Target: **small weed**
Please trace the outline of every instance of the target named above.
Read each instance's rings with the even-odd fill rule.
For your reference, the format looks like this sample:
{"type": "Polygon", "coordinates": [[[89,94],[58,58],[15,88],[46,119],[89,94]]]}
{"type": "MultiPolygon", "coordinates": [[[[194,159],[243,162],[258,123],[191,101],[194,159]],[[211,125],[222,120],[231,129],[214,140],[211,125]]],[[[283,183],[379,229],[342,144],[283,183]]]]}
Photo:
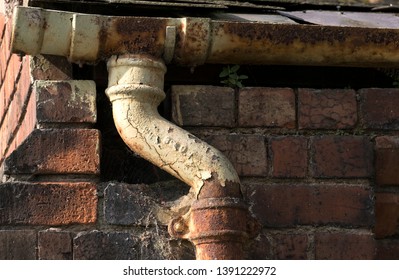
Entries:
{"type": "Polygon", "coordinates": [[[223,68],[222,72],[219,75],[220,78],[224,78],[221,82],[221,83],[233,88],[242,88],[243,86],[242,81],[249,78],[245,75],[240,75],[239,76],[238,71],[240,67],[239,65],[229,66],[223,68]]]}

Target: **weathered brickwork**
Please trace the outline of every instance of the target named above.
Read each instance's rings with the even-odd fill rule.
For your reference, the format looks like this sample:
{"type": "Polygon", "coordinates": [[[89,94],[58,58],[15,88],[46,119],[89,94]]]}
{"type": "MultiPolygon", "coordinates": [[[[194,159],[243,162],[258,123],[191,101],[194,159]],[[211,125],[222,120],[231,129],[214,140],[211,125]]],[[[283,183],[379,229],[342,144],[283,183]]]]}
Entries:
{"type": "Polygon", "coordinates": [[[1,21],[0,22],[0,76],[0,170],[5,157],[9,155],[30,133],[34,128],[35,115],[34,104],[34,95],[31,88],[29,58],[27,57],[21,57],[11,54],[9,48],[11,36],[11,21],[6,18],[4,14],[0,14],[1,21]]]}
{"type": "Polygon", "coordinates": [[[270,227],[294,227],[300,225],[328,225],[357,226],[369,227],[373,225],[374,220],[373,215],[373,200],[371,194],[371,187],[355,184],[301,184],[270,184],[252,183],[247,186],[250,200],[253,204],[253,212],[264,225],[270,227]]]}
{"type": "Polygon", "coordinates": [[[240,126],[247,127],[270,127],[293,128],[295,127],[295,98],[294,91],[289,88],[244,88],[239,91],[238,110],[238,122],[240,126]]]}
{"type": "Polygon", "coordinates": [[[73,259],[73,238],[77,233],[69,230],[60,231],[58,227],[67,226],[82,228],[95,225],[98,220],[99,193],[97,187],[97,183],[100,172],[100,157],[101,147],[99,130],[93,128],[97,120],[95,83],[91,81],[72,81],[72,65],[67,59],[54,56],[20,56],[10,53],[11,20],[0,12],[0,182],[0,251],[0,259],[73,259]]]}
{"type": "Polygon", "coordinates": [[[363,119],[365,128],[369,128],[388,130],[399,130],[399,108],[397,105],[399,101],[399,89],[381,89],[373,88],[371,89],[363,89],[359,90],[361,100],[360,113],[363,119]]]}
{"type": "MultiPolygon", "coordinates": [[[[285,84],[276,86],[250,84],[240,89],[210,85],[184,85],[166,80],[167,98],[161,113],[169,119],[222,151],[235,167],[241,179],[243,195],[252,213],[262,225],[261,234],[249,244],[246,254],[248,259],[399,259],[399,135],[399,90],[395,88],[322,88],[315,86],[285,84]]],[[[122,148],[115,151],[115,155],[123,153],[128,157],[138,157],[125,147],[112,124],[110,105],[104,93],[106,81],[105,63],[80,70],[65,58],[54,56],[14,56],[9,52],[11,24],[4,14],[0,14],[0,174],[0,259],[41,259],[45,260],[100,259],[195,259],[193,246],[186,241],[172,239],[166,230],[174,203],[190,191],[186,185],[170,177],[166,180],[153,176],[151,185],[142,184],[142,178],[128,183],[123,180],[138,177],[140,166],[131,166],[128,175],[118,177],[118,181],[104,182],[101,171],[124,165],[102,166],[102,148],[106,147],[109,157],[115,147],[108,143],[118,143],[122,148]]]]}
{"type": "Polygon", "coordinates": [[[0,216],[0,224],[5,225],[61,225],[79,223],[93,223],[96,221],[97,205],[97,197],[95,185],[90,183],[5,183],[0,185],[1,203],[2,210],[0,216]]]}
{"type": "Polygon", "coordinates": [[[311,89],[298,89],[298,120],[300,129],[338,129],[353,128],[357,122],[357,113],[356,92],[353,90],[311,89]]]}
{"type": "MultiPolygon", "coordinates": [[[[237,124],[230,129],[216,130],[192,122],[193,132],[219,149],[231,160],[242,178],[246,196],[251,206],[251,210],[264,226],[263,232],[251,248],[248,258],[285,259],[363,259],[384,258],[397,255],[387,252],[387,248],[397,248],[396,239],[391,239],[399,233],[397,193],[395,189],[399,184],[397,155],[398,147],[397,136],[387,135],[382,131],[395,130],[396,105],[399,92],[395,89],[360,89],[264,88],[243,88],[238,90],[237,113],[237,124]]],[[[184,125],[184,114],[180,123],[184,125]]],[[[172,102],[172,107],[178,105],[172,102]]]]}
{"type": "Polygon", "coordinates": [[[306,137],[298,136],[280,136],[270,138],[269,143],[270,159],[272,168],[271,175],[277,178],[305,178],[308,173],[308,140],[306,137]]]}
{"type": "Polygon", "coordinates": [[[314,177],[321,178],[330,178],[334,177],[339,178],[352,178],[371,177],[373,173],[373,162],[372,143],[369,138],[361,136],[317,136],[312,138],[312,143],[311,152],[313,155],[312,170],[314,177]]]}
{"type": "Polygon", "coordinates": [[[59,231],[49,229],[51,230],[40,231],[38,234],[38,259],[45,260],[72,260],[72,238],[71,233],[67,232],[59,231]]]}
{"type": "Polygon", "coordinates": [[[235,97],[234,90],[226,87],[204,86],[172,86],[172,101],[175,105],[173,108],[173,118],[176,123],[180,125],[190,126],[208,126],[231,127],[235,126],[235,97]]]}
{"type": "Polygon", "coordinates": [[[337,233],[333,232],[321,233],[315,234],[315,258],[318,259],[357,259],[355,260],[373,259],[375,258],[376,250],[375,242],[374,238],[372,234],[368,232],[360,232],[337,233]]]}

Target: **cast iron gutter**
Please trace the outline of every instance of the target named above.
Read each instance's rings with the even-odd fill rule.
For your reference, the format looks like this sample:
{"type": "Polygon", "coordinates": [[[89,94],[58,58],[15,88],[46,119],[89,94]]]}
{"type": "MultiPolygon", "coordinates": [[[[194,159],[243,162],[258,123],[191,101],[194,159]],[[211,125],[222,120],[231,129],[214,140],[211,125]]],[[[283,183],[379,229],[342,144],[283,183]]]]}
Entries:
{"type": "Polygon", "coordinates": [[[166,60],[164,62],[187,66],[194,66],[206,63],[289,65],[346,66],[357,67],[397,67],[399,60],[399,29],[385,28],[323,26],[307,24],[276,24],[265,22],[246,22],[214,20],[207,18],[160,18],[138,17],[117,17],[81,14],[44,10],[36,8],[18,8],[15,14],[13,41],[13,51],[17,53],[62,55],[77,63],[91,63],[108,58],[112,55],[131,54],[144,54],[166,60]],[[88,39],[91,43],[89,48],[85,43],[88,39]]]}

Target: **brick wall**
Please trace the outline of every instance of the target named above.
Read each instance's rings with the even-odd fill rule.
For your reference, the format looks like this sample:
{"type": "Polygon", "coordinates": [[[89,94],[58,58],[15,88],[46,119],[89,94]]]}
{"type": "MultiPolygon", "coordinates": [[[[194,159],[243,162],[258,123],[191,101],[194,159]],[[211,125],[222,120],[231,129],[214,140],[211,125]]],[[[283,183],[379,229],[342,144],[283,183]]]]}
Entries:
{"type": "MultiPolygon", "coordinates": [[[[12,55],[9,50],[11,31],[11,22],[5,15],[0,13],[0,106],[0,167],[2,166],[5,157],[9,155],[30,133],[34,127],[34,101],[35,97],[31,87],[29,58],[12,55]]],[[[0,168],[0,175],[2,173],[0,168]]]]}
{"type": "MultiPolygon", "coordinates": [[[[399,109],[398,105],[399,88],[328,89],[295,87],[287,81],[283,87],[247,87],[237,90],[225,87],[202,85],[191,86],[173,85],[168,93],[172,100],[165,103],[164,111],[171,111],[172,120],[224,152],[239,172],[251,211],[263,225],[261,234],[249,245],[247,254],[249,259],[399,259],[399,227],[398,162],[399,146],[398,123],[399,109]]],[[[157,217],[152,209],[165,207],[189,191],[186,185],[163,174],[155,167],[134,160],[137,156],[127,151],[113,127],[109,103],[104,94],[104,65],[88,68],[76,68],[63,58],[50,56],[20,57],[9,53],[10,25],[6,16],[0,13],[1,88],[0,101],[0,164],[3,177],[0,190],[0,259],[194,259],[193,247],[188,242],[169,238],[166,227],[167,217],[157,217]],[[120,171],[126,158],[129,166],[128,170],[120,171]]]]}
{"type": "Polygon", "coordinates": [[[253,244],[249,254],[249,258],[296,259],[353,259],[398,258],[397,242],[399,208],[397,191],[398,179],[398,139],[396,135],[399,89],[370,88],[357,90],[347,89],[326,89],[249,87],[238,90],[205,86],[174,86],[172,90],[174,120],[223,151],[234,164],[246,189],[251,209],[264,226],[261,236],[253,244]]]}

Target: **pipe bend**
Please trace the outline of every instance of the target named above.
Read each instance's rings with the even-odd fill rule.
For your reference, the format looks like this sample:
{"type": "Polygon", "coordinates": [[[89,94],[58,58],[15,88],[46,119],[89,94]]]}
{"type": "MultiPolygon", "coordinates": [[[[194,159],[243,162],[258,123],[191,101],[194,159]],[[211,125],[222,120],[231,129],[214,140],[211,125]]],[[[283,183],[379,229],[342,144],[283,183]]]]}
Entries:
{"type": "Polygon", "coordinates": [[[183,129],[161,117],[156,109],[165,96],[163,89],[163,82],[166,68],[163,62],[147,57],[130,55],[122,57],[113,57],[108,61],[109,81],[109,86],[106,93],[112,102],[114,120],[118,131],[125,142],[131,149],[144,158],[178,178],[190,186],[198,196],[204,184],[209,183],[222,187],[233,184],[239,186],[239,178],[230,161],[218,150],[183,129]]]}

